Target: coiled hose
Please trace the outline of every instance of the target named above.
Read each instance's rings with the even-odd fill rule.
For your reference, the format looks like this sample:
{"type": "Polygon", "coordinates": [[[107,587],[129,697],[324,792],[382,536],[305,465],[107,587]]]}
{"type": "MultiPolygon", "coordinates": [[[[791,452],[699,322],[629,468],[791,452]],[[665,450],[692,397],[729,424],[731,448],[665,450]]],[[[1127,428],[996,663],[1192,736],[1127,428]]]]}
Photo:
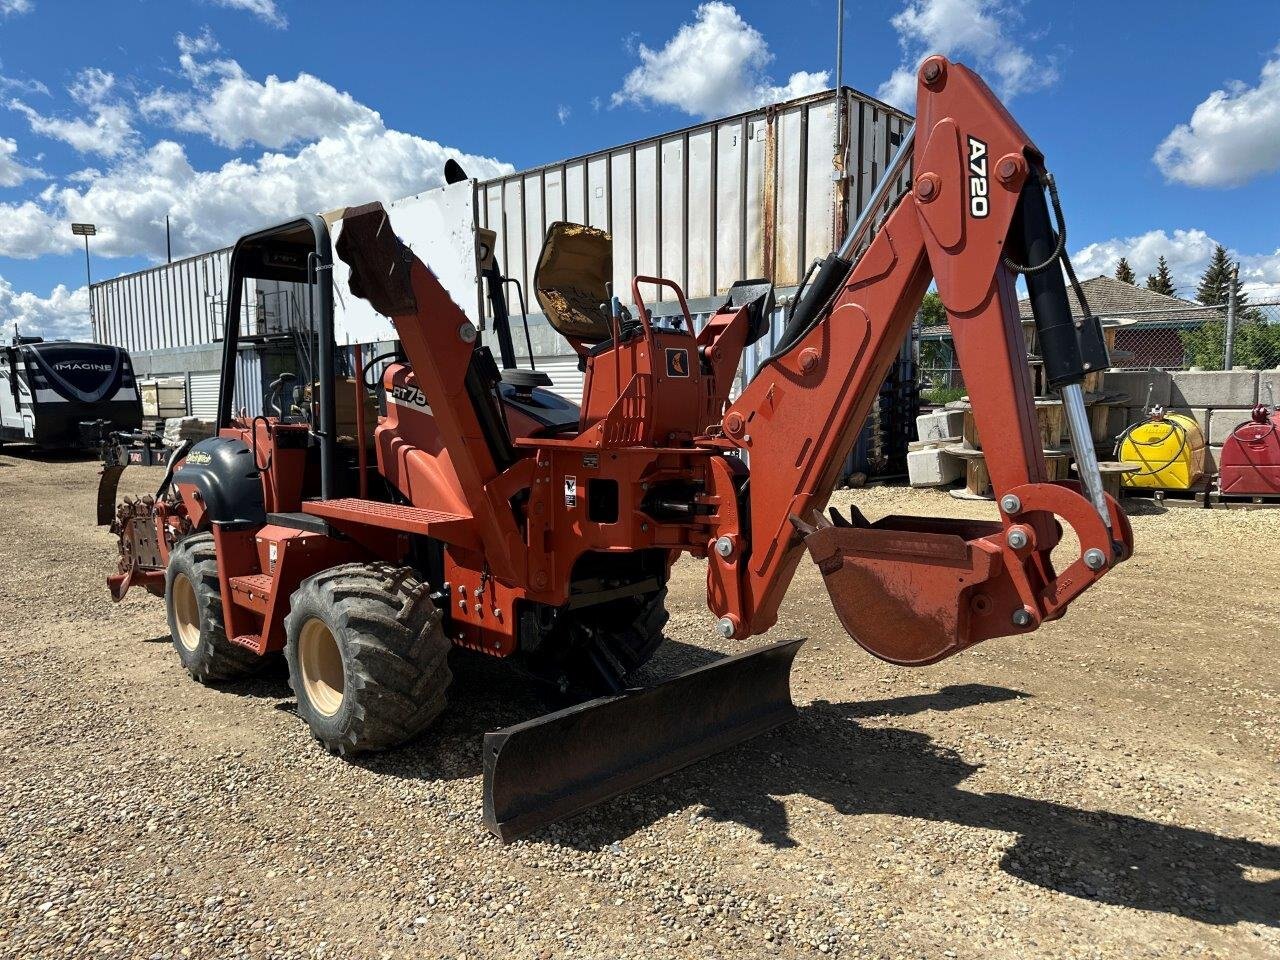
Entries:
{"type": "MultiPolygon", "coordinates": [[[[1132,436],[1136,429],[1164,418],[1153,416],[1126,428],[1117,439],[1117,459],[1126,440],[1130,441],[1135,447],[1156,447],[1168,441],[1176,432],[1179,436],[1179,444],[1177,449],[1169,459],[1156,468],[1137,472],[1127,475],[1132,478],[1155,476],[1178,461],[1186,448],[1189,440],[1188,429],[1179,422],[1168,420],[1164,420],[1170,431],[1158,439],[1149,441],[1141,441],[1132,436]]],[[[1141,461],[1144,465],[1148,462],[1144,456],[1141,461]]]]}

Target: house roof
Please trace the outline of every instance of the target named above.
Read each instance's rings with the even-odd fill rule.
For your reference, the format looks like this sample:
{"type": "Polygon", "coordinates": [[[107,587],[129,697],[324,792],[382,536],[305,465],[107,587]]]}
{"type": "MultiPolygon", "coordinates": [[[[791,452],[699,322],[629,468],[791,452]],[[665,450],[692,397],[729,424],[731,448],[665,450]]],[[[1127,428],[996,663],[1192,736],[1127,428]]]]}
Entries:
{"type": "MultiPolygon", "coordinates": [[[[1080,282],[1092,314],[1103,318],[1105,324],[1125,326],[1164,321],[1188,321],[1198,324],[1211,319],[1222,320],[1223,316],[1218,311],[1204,311],[1201,305],[1195,302],[1162,294],[1142,286],[1125,283],[1110,276],[1102,275],[1080,282]]],[[[949,336],[949,328],[945,325],[922,328],[921,337],[934,338],[949,336]]],[[[1018,303],[1018,312],[1024,323],[1033,322],[1030,298],[1023,298],[1018,303]]],[[[1084,316],[1073,287],[1067,284],[1068,300],[1074,317],[1084,316]]]]}
{"type": "MultiPolygon", "coordinates": [[[[1142,286],[1126,283],[1105,274],[1081,282],[1083,293],[1093,314],[1105,319],[1117,314],[1140,313],[1142,321],[1188,319],[1198,316],[1206,318],[1200,303],[1165,295],[1142,286]],[[1189,308],[1194,311],[1187,314],[1189,308]]],[[[1073,317],[1084,315],[1073,288],[1068,283],[1067,293],[1073,317]]],[[[1018,303],[1019,314],[1025,320],[1032,317],[1030,298],[1023,298],[1018,303]]]]}

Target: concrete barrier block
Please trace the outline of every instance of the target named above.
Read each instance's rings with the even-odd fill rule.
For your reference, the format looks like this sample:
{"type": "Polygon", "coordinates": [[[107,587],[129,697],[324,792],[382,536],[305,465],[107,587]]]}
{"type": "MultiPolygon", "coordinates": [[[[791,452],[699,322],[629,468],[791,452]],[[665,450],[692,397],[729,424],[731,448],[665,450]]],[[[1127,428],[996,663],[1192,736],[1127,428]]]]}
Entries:
{"type": "Polygon", "coordinates": [[[963,427],[964,415],[963,410],[954,410],[945,409],[923,414],[917,417],[917,428],[918,436],[921,441],[941,440],[961,436],[963,427]]]}
{"type": "Polygon", "coordinates": [[[1208,408],[1195,407],[1197,408],[1176,409],[1172,412],[1178,412],[1189,416],[1196,421],[1202,432],[1207,438],[1211,416],[1211,412],[1208,408]]]}
{"type": "Polygon", "coordinates": [[[932,487],[949,485],[964,476],[965,468],[964,462],[960,458],[949,455],[941,449],[933,448],[909,452],[907,457],[909,481],[912,487],[932,487]]]}
{"type": "Polygon", "coordinates": [[[1130,409],[1123,406],[1113,406],[1108,409],[1107,424],[1106,429],[1107,433],[1106,442],[1114,442],[1132,421],[1130,417],[1130,409]]]}
{"type": "Polygon", "coordinates": [[[1259,384],[1258,401],[1273,407],[1280,406],[1280,369],[1268,370],[1259,372],[1259,384]]]}
{"type": "Polygon", "coordinates": [[[1249,421],[1252,408],[1241,408],[1237,409],[1217,409],[1212,411],[1208,430],[1206,434],[1207,442],[1212,445],[1223,445],[1236,427],[1240,424],[1249,421]]]}
{"type": "Polygon", "coordinates": [[[1107,370],[1103,377],[1102,390],[1109,394],[1123,393],[1128,395],[1130,406],[1140,406],[1148,403],[1166,405],[1170,402],[1170,392],[1171,380],[1168,372],[1157,370],[1107,370]],[[1149,384],[1152,388],[1151,400],[1147,400],[1149,384]]]}
{"type": "Polygon", "coordinates": [[[1204,472],[1206,476],[1211,476],[1216,475],[1219,471],[1220,458],[1224,446],[1218,445],[1212,445],[1205,448],[1204,472]]]}
{"type": "Polygon", "coordinates": [[[1251,407],[1257,402],[1258,388],[1258,371],[1234,371],[1177,371],[1171,374],[1171,393],[1170,402],[1175,406],[1221,408],[1240,407],[1251,407]]]}

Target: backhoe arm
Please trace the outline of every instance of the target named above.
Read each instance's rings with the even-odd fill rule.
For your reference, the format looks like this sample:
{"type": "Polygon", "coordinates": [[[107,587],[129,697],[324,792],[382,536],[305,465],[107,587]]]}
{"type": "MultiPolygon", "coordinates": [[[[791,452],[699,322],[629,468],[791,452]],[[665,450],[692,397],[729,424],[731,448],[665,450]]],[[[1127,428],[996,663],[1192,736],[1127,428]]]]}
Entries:
{"type": "MultiPolygon", "coordinates": [[[[778,607],[806,545],[823,572],[838,613],[850,633],[872,653],[897,663],[930,663],[988,637],[1034,630],[1131,551],[1131,535],[1123,512],[1098,489],[1092,503],[1074,483],[1048,483],[1009,257],[1020,264],[1052,242],[1039,179],[1045,172],[1039,151],[980,79],[962,66],[931,56],[920,69],[912,190],[897,204],[860,259],[831,288],[830,302],[806,313],[803,301],[778,353],[768,360],[722,419],[724,439],[750,453],[748,530],[721,529],[732,548],[712,553],[708,598],[726,636],[759,634],[775,623],[778,607]],[[820,516],[845,458],[932,280],[936,283],[948,317],[1002,517],[991,523],[892,517],[870,526],[859,514],[834,526],[820,516]],[[1056,516],[1073,526],[1081,541],[1080,559],[1056,575],[1048,557],[1062,534],[1056,516]]],[[[1033,293],[1043,344],[1046,326],[1070,315],[1056,262],[1056,290],[1037,280],[1033,293]]],[[[1078,389],[1084,370],[1079,349],[1050,362],[1054,387],[1078,389]]],[[[1079,455],[1082,477],[1097,479],[1090,438],[1089,456],[1079,455]]]]}

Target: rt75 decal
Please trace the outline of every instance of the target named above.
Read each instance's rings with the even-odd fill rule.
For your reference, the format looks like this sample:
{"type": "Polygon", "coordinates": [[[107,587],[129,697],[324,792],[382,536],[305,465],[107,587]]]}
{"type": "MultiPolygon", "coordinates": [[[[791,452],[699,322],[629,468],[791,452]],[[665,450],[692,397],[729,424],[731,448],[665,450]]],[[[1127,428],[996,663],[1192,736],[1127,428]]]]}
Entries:
{"type": "Polygon", "coordinates": [[[984,218],[988,216],[989,210],[988,187],[988,149],[986,143],[970,135],[968,139],[969,155],[969,205],[971,215],[975,218],[984,218]]]}
{"type": "Polygon", "coordinates": [[[426,396],[420,389],[412,386],[400,385],[393,387],[391,394],[391,400],[398,405],[420,410],[427,413],[431,413],[426,396]]]}

